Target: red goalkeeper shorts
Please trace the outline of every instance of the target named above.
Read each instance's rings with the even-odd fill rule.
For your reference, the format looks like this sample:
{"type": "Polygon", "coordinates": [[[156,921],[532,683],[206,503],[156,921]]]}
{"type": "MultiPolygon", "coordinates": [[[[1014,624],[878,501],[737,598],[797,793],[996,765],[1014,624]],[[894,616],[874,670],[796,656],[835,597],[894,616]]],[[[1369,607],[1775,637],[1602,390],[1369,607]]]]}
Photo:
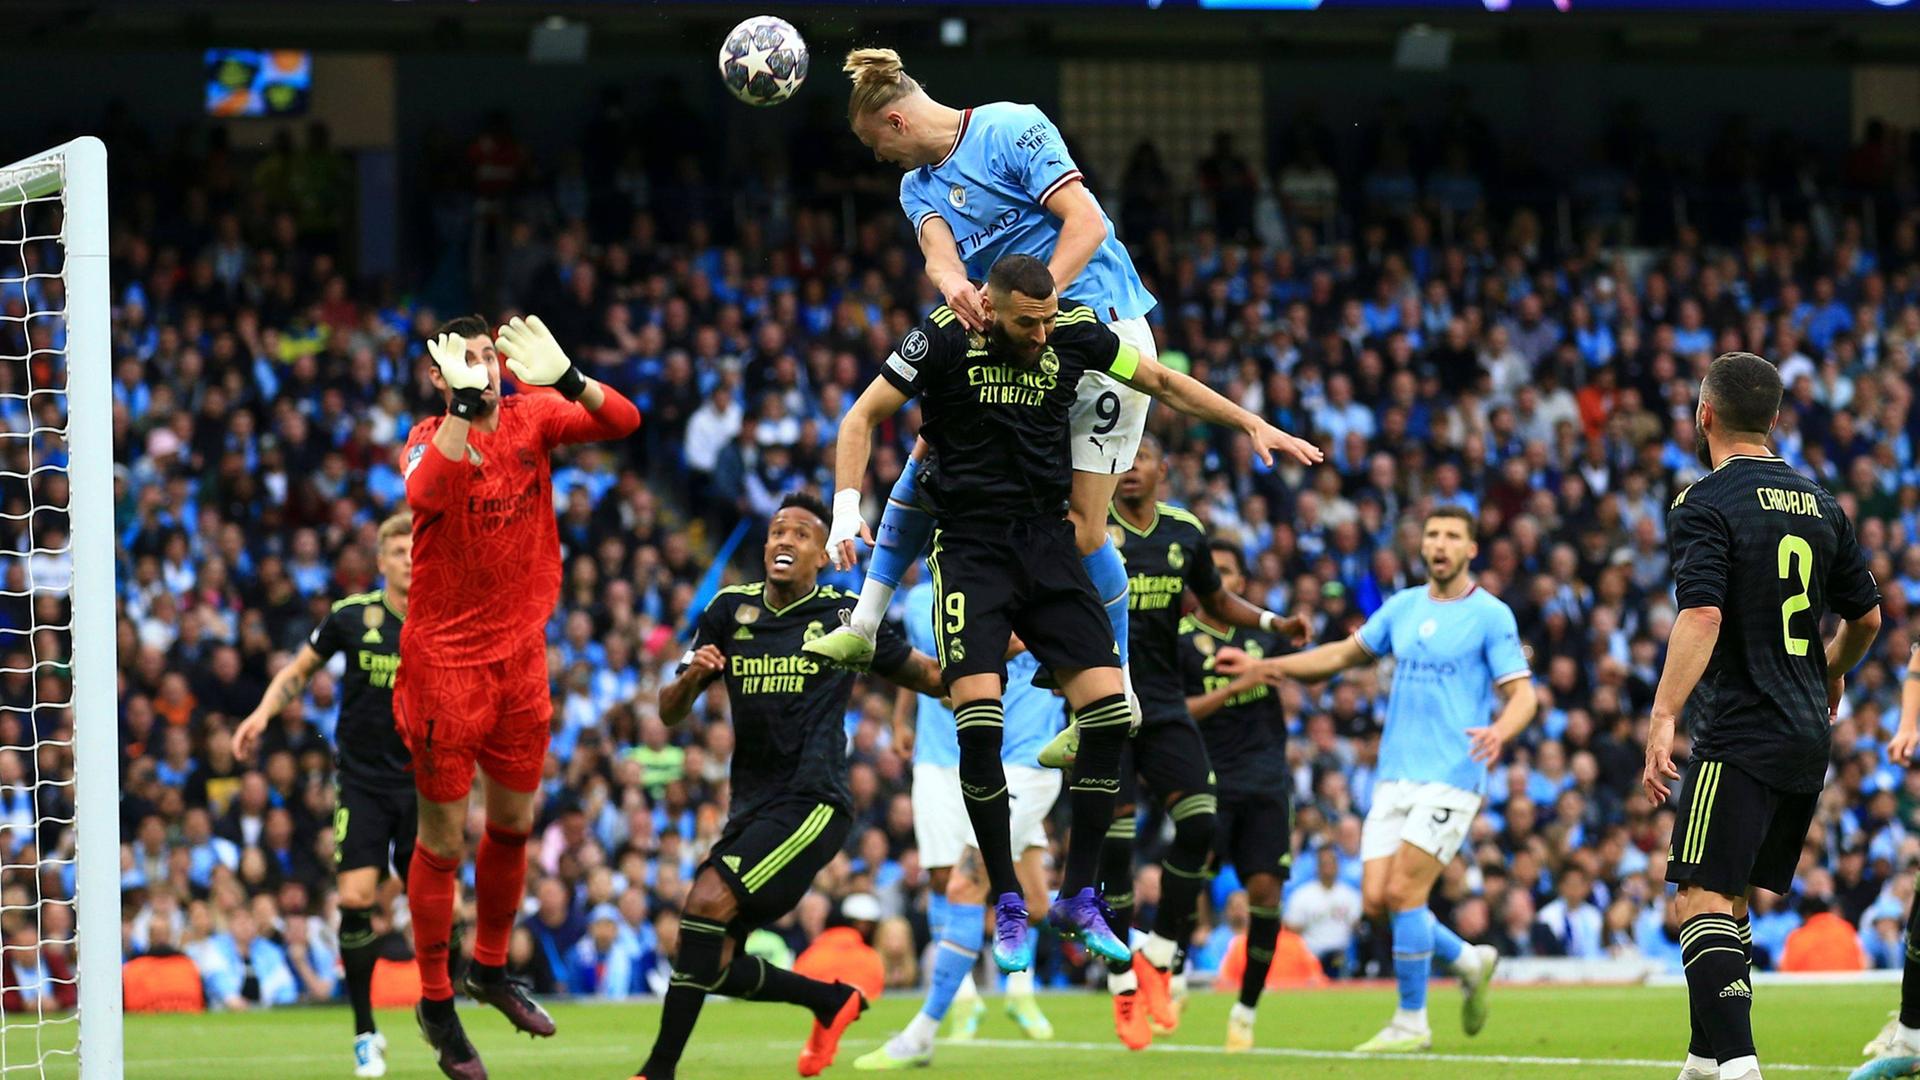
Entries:
{"type": "Polygon", "coordinates": [[[464,798],[471,789],[476,766],[495,782],[520,793],[537,789],[550,739],[551,704],[544,643],[537,640],[500,663],[474,666],[436,666],[407,658],[401,663],[394,696],[396,724],[411,753],[417,792],[432,802],[450,802],[464,798]]]}

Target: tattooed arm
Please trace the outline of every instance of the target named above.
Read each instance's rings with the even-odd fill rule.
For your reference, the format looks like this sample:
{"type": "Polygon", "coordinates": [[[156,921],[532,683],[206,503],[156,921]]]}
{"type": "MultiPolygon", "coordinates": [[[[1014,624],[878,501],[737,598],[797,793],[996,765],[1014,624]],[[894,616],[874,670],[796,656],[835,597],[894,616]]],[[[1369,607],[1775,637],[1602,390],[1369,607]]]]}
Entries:
{"type": "Polygon", "coordinates": [[[235,730],[232,737],[235,757],[245,760],[251,757],[259,737],[273,717],[302,696],[310,679],[325,664],[325,659],[310,645],[303,645],[299,653],[274,676],[260,702],[235,730]]]}

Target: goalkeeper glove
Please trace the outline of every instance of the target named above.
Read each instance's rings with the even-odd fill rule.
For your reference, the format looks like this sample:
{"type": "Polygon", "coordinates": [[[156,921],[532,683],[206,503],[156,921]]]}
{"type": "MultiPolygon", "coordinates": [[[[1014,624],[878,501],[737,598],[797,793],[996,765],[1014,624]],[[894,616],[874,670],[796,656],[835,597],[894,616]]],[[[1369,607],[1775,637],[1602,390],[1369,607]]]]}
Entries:
{"type": "Polygon", "coordinates": [[[488,375],[484,366],[467,363],[465,341],[460,335],[449,333],[427,340],[428,353],[452,392],[448,414],[471,422],[482,414],[486,409],[484,395],[488,387],[488,375]]]}
{"type": "Polygon", "coordinates": [[[566,355],[544,323],[536,315],[523,318],[516,317],[498,329],[497,342],[502,352],[509,357],[506,364],[516,379],[528,385],[552,387],[569,400],[578,400],[586,389],[587,379],[566,355]]]}

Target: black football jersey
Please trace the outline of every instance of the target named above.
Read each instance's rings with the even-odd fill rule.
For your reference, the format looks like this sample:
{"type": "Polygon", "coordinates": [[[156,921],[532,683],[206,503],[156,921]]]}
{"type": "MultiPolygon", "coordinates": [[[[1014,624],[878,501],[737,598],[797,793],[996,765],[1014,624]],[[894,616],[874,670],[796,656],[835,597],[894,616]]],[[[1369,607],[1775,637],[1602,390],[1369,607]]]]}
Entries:
{"type": "Polygon", "coordinates": [[[1179,666],[1178,643],[1185,591],[1190,588],[1200,597],[1219,591],[1222,582],[1207,547],[1207,536],[1201,522],[1185,509],[1159,502],[1153,523],[1140,530],[1122,518],[1117,508],[1110,509],[1109,534],[1125,564],[1129,580],[1128,613],[1129,660],[1135,694],[1139,697],[1145,723],[1185,721],[1185,689],[1179,666]]]}
{"type": "Polygon", "coordinates": [[[339,720],[335,731],[335,763],[343,780],[374,786],[409,783],[410,754],[396,728],[392,704],[394,680],[399,666],[399,643],[404,618],[389,604],[383,589],[346,597],[334,604],[328,616],[310,634],[308,644],[325,660],[340,652],[347,658],[341,683],[339,720]]]}
{"type": "MultiPolygon", "coordinates": [[[[1286,761],[1286,722],[1277,690],[1264,683],[1231,697],[1219,710],[1198,722],[1215,772],[1217,790],[1221,796],[1272,795],[1290,790],[1291,782],[1286,761]]],[[[1238,627],[1217,628],[1189,615],[1179,625],[1178,647],[1184,692],[1189,699],[1211,693],[1232,683],[1234,677],[1215,673],[1215,659],[1220,648],[1239,648],[1255,659],[1280,655],[1290,651],[1273,635],[1238,627]]]]}
{"type": "MultiPolygon", "coordinates": [[[[840,625],[840,612],[851,609],[855,597],[824,585],[782,608],[768,605],[764,581],[722,588],[696,621],[693,641],[683,664],[703,645],[714,644],[726,657],[725,681],[732,710],[736,746],[731,767],[731,817],[743,817],[775,798],[795,795],[813,798],[850,812],[845,714],[857,675],[828,665],[802,650],[802,645],[840,625]]],[[[900,671],[911,657],[911,648],[889,624],[881,624],[872,669],[884,675],[900,671]]]]}
{"type": "Polygon", "coordinates": [[[923,503],[949,529],[958,517],[1002,520],[1060,514],[1065,508],[1071,485],[1070,414],[1081,375],[1090,370],[1130,379],[1140,358],[1085,306],[1063,301],[1046,346],[1031,366],[995,354],[984,339],[970,334],[947,307],[938,308],[903,338],[882,368],[882,376],[904,395],[921,398],[923,424],[920,433],[934,451],[919,473],[923,503]]]}
{"type": "Polygon", "coordinates": [[[1684,711],[1696,757],[1734,763],[1770,786],[1789,792],[1818,792],[1824,780],[1830,746],[1825,657],[1819,622],[1829,610],[1849,620],[1860,617],[1880,603],[1880,594],[1850,522],[1830,494],[1773,455],[1734,456],[1674,498],[1667,522],[1679,608],[1718,607],[1722,614],[1720,632],[1709,665],[1684,711]]]}

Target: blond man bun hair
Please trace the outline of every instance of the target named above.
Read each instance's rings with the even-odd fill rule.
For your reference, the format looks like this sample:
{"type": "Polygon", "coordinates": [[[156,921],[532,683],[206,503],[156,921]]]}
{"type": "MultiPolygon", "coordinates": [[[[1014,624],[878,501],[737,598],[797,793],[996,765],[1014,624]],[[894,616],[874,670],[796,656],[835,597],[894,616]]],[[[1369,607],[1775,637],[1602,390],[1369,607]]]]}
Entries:
{"type": "Polygon", "coordinates": [[[919,84],[904,71],[900,56],[895,50],[887,48],[866,48],[849,51],[843,65],[853,84],[849,107],[849,118],[869,114],[919,90],[919,84]]]}

